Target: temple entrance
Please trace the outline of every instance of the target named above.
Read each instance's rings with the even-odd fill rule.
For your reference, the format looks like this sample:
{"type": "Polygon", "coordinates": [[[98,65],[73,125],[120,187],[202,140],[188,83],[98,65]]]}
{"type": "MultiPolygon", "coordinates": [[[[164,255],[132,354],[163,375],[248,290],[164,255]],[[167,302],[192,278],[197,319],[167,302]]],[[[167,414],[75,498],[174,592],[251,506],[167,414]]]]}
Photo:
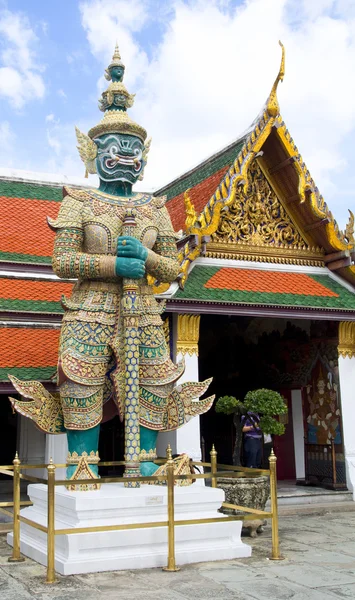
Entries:
{"type": "MultiPolygon", "coordinates": [[[[305,403],[305,395],[307,388],[311,397],[317,400],[317,387],[323,384],[316,381],[324,380],[324,417],[319,435],[327,436],[326,444],[316,451],[331,455],[331,439],[336,445],[336,467],[338,483],[345,484],[345,472],[339,400],[333,396],[337,390],[336,378],[338,327],[337,322],[212,315],[202,315],[200,325],[199,362],[200,380],[213,376],[213,381],[209,391],[218,397],[230,395],[242,400],[249,390],[264,388],[276,390],[284,396],[289,408],[288,415],[280,417],[285,425],[285,435],[274,437],[273,444],[278,457],[278,478],[296,482],[332,485],[332,474],[329,470],[330,461],[317,462],[318,475],[313,482],[312,473],[308,470],[311,464],[308,443],[310,425],[316,421],[314,405],[305,403]],[[315,381],[314,374],[320,360],[324,370],[321,378],[315,381]],[[335,437],[331,434],[334,423],[339,424],[335,437]]],[[[234,441],[234,429],[231,416],[217,414],[213,408],[201,417],[201,433],[207,457],[211,446],[215,444],[220,462],[231,465],[234,441]]],[[[264,447],[264,466],[267,466],[268,448],[264,447]]]]}
{"type": "MultiPolygon", "coordinates": [[[[12,413],[11,405],[8,399],[8,394],[0,394],[0,465],[8,465],[12,464],[17,448],[18,415],[12,413]]],[[[13,485],[12,478],[0,474],[0,502],[9,501],[11,497],[13,485]]]]}
{"type": "MultiPolygon", "coordinates": [[[[0,447],[0,465],[12,464],[17,448],[17,431],[18,417],[17,413],[13,414],[10,403],[8,399],[8,394],[2,394],[0,397],[0,438],[1,442],[0,447]]],[[[2,477],[0,474],[0,480],[2,477]]]]}

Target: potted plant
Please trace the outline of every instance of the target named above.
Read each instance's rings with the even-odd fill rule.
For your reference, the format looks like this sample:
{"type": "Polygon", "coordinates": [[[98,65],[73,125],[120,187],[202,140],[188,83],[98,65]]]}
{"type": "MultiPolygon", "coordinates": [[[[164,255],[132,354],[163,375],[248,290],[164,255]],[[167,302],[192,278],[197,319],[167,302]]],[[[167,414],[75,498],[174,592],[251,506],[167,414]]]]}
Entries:
{"type": "MultiPolygon", "coordinates": [[[[233,464],[237,466],[241,464],[240,457],[243,438],[242,428],[243,430],[242,416],[249,412],[256,413],[261,417],[259,425],[263,434],[278,435],[283,435],[286,426],[275,419],[275,416],[287,413],[288,408],[280,394],[275,391],[264,388],[250,391],[246,395],[243,402],[232,396],[224,396],[218,399],[215,408],[216,412],[232,415],[236,434],[233,455],[233,464]]],[[[270,488],[268,475],[254,478],[245,477],[236,479],[226,478],[218,478],[218,484],[225,492],[227,503],[263,510],[269,497],[270,488]]],[[[256,535],[256,531],[262,531],[263,520],[257,519],[253,521],[246,521],[244,525],[249,528],[250,535],[256,535]]],[[[222,512],[235,512],[224,508],[222,512]]]]}

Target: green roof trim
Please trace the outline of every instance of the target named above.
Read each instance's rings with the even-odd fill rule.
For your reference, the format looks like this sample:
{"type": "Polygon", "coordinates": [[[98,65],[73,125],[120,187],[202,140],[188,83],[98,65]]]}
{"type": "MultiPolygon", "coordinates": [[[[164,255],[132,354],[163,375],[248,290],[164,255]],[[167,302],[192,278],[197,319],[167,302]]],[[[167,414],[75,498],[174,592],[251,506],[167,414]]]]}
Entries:
{"type": "Polygon", "coordinates": [[[8,367],[0,368],[0,382],[9,381],[8,376],[9,374],[19,378],[20,379],[28,381],[33,380],[47,381],[51,381],[56,372],[56,366],[51,366],[49,367],[8,367]]]}
{"type": "Polygon", "coordinates": [[[306,275],[337,294],[338,297],[331,296],[331,297],[311,295],[301,295],[289,293],[282,293],[264,292],[210,288],[203,287],[211,277],[220,270],[220,267],[216,267],[197,265],[191,272],[186,282],[184,290],[178,290],[172,298],[218,303],[226,303],[279,306],[317,308],[325,308],[343,310],[355,310],[355,293],[353,293],[327,275],[312,275],[305,273],[306,275]]]}
{"type": "Polygon", "coordinates": [[[62,307],[60,302],[48,301],[29,300],[7,299],[0,298],[0,310],[3,310],[17,312],[26,312],[45,313],[49,313],[62,314],[64,311],[62,307]]]}
{"type": "Polygon", "coordinates": [[[7,262],[11,262],[29,264],[51,264],[52,260],[51,256],[40,256],[25,254],[5,252],[0,252],[0,261],[7,262]]]}
{"type": "Polygon", "coordinates": [[[63,197],[62,186],[54,187],[50,185],[40,185],[35,183],[21,182],[17,182],[0,180],[0,196],[6,196],[4,197],[14,198],[37,199],[50,201],[61,202],[63,197]]]}
{"type": "Polygon", "coordinates": [[[199,165],[197,167],[166,186],[156,191],[153,195],[166,195],[168,201],[205,180],[221,169],[229,167],[237,157],[244,144],[245,138],[243,137],[235,142],[223,151],[213,156],[199,165]]]}

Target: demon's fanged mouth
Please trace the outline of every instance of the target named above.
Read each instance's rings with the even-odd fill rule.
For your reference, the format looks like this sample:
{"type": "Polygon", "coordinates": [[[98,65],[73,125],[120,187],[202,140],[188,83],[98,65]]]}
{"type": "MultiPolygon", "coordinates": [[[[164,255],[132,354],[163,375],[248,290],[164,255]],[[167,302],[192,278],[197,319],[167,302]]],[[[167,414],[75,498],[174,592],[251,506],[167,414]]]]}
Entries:
{"type": "Polygon", "coordinates": [[[134,155],[130,156],[121,154],[118,151],[118,146],[112,145],[109,151],[110,158],[105,159],[105,165],[108,169],[112,169],[118,165],[127,166],[133,167],[135,171],[139,171],[142,166],[142,151],[136,147],[133,151],[134,155]]]}
{"type": "Polygon", "coordinates": [[[114,153],[114,148],[110,148],[110,158],[105,159],[105,165],[108,169],[112,169],[118,165],[127,166],[132,166],[135,171],[139,171],[142,166],[142,152],[136,149],[136,155],[131,157],[122,155],[118,153],[114,153]]]}

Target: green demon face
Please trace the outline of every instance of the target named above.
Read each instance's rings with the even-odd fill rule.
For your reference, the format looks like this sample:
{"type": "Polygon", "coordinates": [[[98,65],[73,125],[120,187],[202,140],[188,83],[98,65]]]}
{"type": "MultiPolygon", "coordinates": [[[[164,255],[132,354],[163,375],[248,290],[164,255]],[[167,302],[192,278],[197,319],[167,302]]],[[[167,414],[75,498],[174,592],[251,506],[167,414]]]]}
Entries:
{"type": "Polygon", "coordinates": [[[111,76],[112,81],[116,82],[120,82],[123,80],[124,72],[124,67],[122,66],[115,66],[110,68],[109,67],[109,71],[111,76]]]}
{"type": "Polygon", "coordinates": [[[98,148],[96,162],[97,172],[101,180],[106,182],[115,181],[125,181],[134,184],[143,170],[145,164],[142,156],[143,154],[144,144],[137,136],[125,134],[105,134],[95,139],[94,141],[98,148]]]}

